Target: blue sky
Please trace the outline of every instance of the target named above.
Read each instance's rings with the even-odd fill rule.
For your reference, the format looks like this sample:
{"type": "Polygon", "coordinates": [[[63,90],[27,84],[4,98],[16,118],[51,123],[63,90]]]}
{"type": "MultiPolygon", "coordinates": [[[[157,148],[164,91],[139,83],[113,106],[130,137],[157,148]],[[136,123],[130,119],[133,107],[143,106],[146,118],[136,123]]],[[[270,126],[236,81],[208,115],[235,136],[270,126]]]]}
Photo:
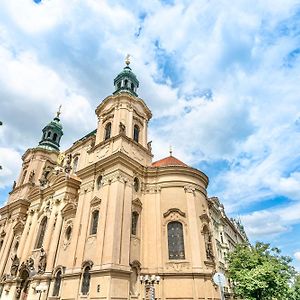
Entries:
{"type": "Polygon", "coordinates": [[[219,196],[230,216],[241,218],[252,241],[261,240],[282,248],[283,252],[293,257],[295,266],[300,269],[300,150],[300,4],[293,0],[237,1],[208,1],[199,0],[181,1],[131,1],[129,6],[127,1],[65,0],[30,0],[18,1],[2,0],[0,15],[0,118],[4,123],[0,130],[0,164],[4,167],[0,172],[0,201],[3,205],[20,168],[22,155],[26,149],[37,145],[44,125],[52,118],[59,105],[63,105],[62,121],[64,126],[62,149],[69,147],[73,142],[96,127],[95,108],[101,100],[113,92],[113,79],[123,67],[126,53],[132,54],[132,67],[140,81],[139,96],[143,98],[153,112],[153,118],[149,126],[155,159],[159,159],[167,155],[170,143],[175,156],[189,164],[202,170],[210,177],[209,196],[219,196]]]}

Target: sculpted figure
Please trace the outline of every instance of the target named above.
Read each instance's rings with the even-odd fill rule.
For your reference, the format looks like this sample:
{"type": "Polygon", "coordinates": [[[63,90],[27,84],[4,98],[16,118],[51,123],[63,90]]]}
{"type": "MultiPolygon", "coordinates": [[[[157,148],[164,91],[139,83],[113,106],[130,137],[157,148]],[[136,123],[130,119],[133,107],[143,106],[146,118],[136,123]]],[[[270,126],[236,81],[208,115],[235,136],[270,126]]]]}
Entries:
{"type": "Polygon", "coordinates": [[[40,274],[45,272],[46,266],[46,262],[47,256],[46,258],[46,253],[43,248],[43,246],[40,251],[40,255],[38,267],[38,273],[40,273],[40,274]]]}
{"type": "Polygon", "coordinates": [[[66,173],[70,173],[72,168],[71,166],[72,158],[72,154],[68,154],[66,160],[66,164],[64,168],[64,170],[66,173]]]}
{"type": "Polygon", "coordinates": [[[120,122],[119,127],[119,134],[125,134],[126,127],[125,126],[122,122],[120,122]]]}
{"type": "Polygon", "coordinates": [[[16,276],[17,274],[18,269],[20,262],[20,261],[16,254],[11,258],[12,260],[12,265],[10,271],[10,275],[12,276],[16,276]]]}
{"type": "Polygon", "coordinates": [[[49,166],[45,167],[44,167],[42,175],[40,179],[39,180],[41,186],[45,186],[46,185],[48,181],[48,177],[50,173],[50,171],[53,169],[49,166]]]}
{"type": "Polygon", "coordinates": [[[26,264],[28,268],[32,271],[34,270],[34,261],[32,257],[31,257],[27,259],[26,264]]]}
{"type": "Polygon", "coordinates": [[[150,152],[152,152],[152,141],[150,141],[147,143],[147,147],[150,152]]]}
{"type": "Polygon", "coordinates": [[[31,171],[29,177],[29,181],[30,183],[34,183],[35,171],[33,171],[35,170],[31,171]]]}

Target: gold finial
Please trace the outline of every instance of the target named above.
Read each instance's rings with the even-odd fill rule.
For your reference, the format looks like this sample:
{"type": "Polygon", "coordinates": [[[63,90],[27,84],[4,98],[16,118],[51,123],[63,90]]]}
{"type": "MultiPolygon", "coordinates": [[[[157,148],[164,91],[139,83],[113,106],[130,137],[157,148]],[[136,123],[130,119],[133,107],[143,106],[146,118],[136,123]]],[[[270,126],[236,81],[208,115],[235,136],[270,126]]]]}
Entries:
{"type": "Polygon", "coordinates": [[[57,112],[57,116],[56,116],[58,119],[61,113],[61,109],[62,105],[60,105],[58,111],[57,112]]]}
{"type": "Polygon", "coordinates": [[[125,62],[128,67],[130,63],[130,54],[127,54],[126,59],[125,57],[125,62]]]}
{"type": "Polygon", "coordinates": [[[172,151],[173,153],[172,148],[172,146],[170,144],[169,149],[170,156],[172,156],[172,151]]]}

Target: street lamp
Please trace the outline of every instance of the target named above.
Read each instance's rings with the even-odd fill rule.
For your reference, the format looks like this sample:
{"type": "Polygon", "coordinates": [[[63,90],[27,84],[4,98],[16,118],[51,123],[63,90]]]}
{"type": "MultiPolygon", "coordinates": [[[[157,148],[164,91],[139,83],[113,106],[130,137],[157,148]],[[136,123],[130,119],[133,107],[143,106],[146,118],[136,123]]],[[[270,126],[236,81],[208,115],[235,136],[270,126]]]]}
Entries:
{"type": "Polygon", "coordinates": [[[48,287],[45,285],[39,284],[35,289],[37,293],[40,293],[39,300],[41,299],[41,294],[46,291],[48,287]]]}
{"type": "Polygon", "coordinates": [[[155,300],[155,289],[154,285],[159,283],[161,279],[160,276],[156,275],[142,275],[141,274],[140,279],[141,284],[145,283],[145,300],[155,300]]]}

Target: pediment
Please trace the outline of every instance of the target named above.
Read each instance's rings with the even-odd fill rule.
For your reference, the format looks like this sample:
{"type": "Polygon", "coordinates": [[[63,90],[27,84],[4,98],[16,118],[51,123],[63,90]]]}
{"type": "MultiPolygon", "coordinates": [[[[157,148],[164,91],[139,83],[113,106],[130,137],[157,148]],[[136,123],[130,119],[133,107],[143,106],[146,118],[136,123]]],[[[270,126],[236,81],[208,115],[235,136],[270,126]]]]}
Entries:
{"type": "Polygon", "coordinates": [[[64,218],[69,217],[75,217],[77,209],[77,206],[73,203],[69,203],[65,205],[61,212],[62,212],[62,214],[64,218]]]}
{"type": "Polygon", "coordinates": [[[13,230],[15,235],[19,233],[21,234],[23,231],[24,227],[24,223],[20,221],[13,227],[13,230]]]}
{"type": "Polygon", "coordinates": [[[175,213],[181,215],[182,217],[186,217],[186,214],[183,212],[178,208],[170,208],[168,211],[163,214],[163,215],[165,218],[169,216],[170,214],[175,213]]]}
{"type": "Polygon", "coordinates": [[[101,203],[101,199],[99,197],[95,196],[91,201],[90,205],[91,203],[91,206],[93,206],[97,205],[101,203]]]}

